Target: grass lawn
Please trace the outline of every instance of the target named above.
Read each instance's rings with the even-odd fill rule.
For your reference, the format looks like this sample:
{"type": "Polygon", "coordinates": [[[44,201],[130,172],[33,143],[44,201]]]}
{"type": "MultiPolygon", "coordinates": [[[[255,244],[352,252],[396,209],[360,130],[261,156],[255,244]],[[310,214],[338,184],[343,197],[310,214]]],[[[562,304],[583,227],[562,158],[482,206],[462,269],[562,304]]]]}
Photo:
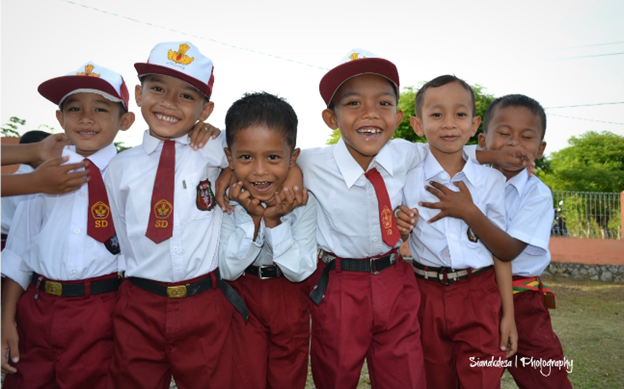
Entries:
{"type": "MultiPolygon", "coordinates": [[[[554,277],[544,277],[543,282],[555,292],[557,300],[557,309],[551,311],[553,327],[560,339],[567,359],[573,361],[573,370],[568,376],[574,388],[622,388],[624,380],[624,311],[624,285],[611,284],[595,281],[575,281],[570,279],[554,277]]],[[[370,388],[367,369],[365,364],[357,389],[370,388]]],[[[517,388],[511,376],[506,372],[502,380],[502,389],[517,388]]],[[[314,388],[310,374],[306,388],[314,388]]]]}

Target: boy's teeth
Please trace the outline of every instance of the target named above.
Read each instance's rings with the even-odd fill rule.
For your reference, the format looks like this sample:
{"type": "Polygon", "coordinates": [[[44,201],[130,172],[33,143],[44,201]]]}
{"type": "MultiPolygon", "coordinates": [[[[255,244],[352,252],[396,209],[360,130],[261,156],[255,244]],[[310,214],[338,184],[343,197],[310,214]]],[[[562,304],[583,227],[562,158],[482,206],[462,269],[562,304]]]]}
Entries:
{"type": "Polygon", "coordinates": [[[381,131],[381,130],[377,128],[378,129],[372,128],[368,128],[364,129],[360,129],[356,131],[359,133],[368,133],[373,134],[380,133],[381,131]]]}
{"type": "Polygon", "coordinates": [[[161,114],[156,114],[155,116],[160,120],[166,121],[169,122],[174,123],[179,121],[178,119],[170,116],[166,116],[161,114]]]}

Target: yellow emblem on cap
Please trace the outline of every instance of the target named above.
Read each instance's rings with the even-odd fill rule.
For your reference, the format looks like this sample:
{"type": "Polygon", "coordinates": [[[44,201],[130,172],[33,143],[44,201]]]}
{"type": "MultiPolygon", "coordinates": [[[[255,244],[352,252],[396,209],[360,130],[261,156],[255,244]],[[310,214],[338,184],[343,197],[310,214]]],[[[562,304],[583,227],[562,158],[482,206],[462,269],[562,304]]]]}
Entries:
{"type": "Polygon", "coordinates": [[[92,72],[94,68],[94,66],[90,64],[89,64],[85,66],[85,71],[83,72],[79,72],[75,75],[79,76],[98,77],[100,77],[100,74],[94,73],[92,72]]]}
{"type": "Polygon", "coordinates": [[[359,53],[354,53],[349,56],[349,57],[351,60],[352,61],[360,59],[363,59],[368,58],[364,56],[360,58],[359,55],[359,53]]]}
{"type": "Polygon", "coordinates": [[[187,65],[194,61],[194,57],[189,57],[185,54],[191,47],[185,43],[179,45],[179,51],[168,50],[168,59],[181,64],[187,65]]]}

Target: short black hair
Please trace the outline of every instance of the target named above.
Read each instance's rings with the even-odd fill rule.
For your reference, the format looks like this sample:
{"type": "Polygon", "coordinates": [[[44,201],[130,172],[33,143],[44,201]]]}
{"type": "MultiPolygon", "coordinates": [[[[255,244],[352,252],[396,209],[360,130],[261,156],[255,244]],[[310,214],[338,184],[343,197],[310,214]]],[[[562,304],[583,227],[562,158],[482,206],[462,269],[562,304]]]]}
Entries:
{"type": "Polygon", "coordinates": [[[416,95],[415,102],[415,115],[420,118],[422,114],[422,107],[424,103],[425,94],[428,89],[433,88],[440,87],[453,82],[458,82],[463,88],[469,92],[471,96],[472,108],[472,113],[473,117],[476,116],[476,107],[474,91],[472,89],[465,81],[453,75],[442,75],[424,84],[418,91],[416,95]]]}
{"type": "Polygon", "coordinates": [[[525,95],[519,94],[509,94],[495,99],[488,107],[485,114],[483,126],[483,132],[487,133],[489,125],[494,115],[499,109],[511,106],[514,107],[524,107],[530,110],[534,115],[539,117],[542,125],[542,131],[541,140],[543,141],[546,129],[546,116],[544,108],[535,100],[525,95]]]}
{"type": "Polygon", "coordinates": [[[38,130],[34,130],[26,132],[22,135],[20,140],[19,142],[20,144],[24,144],[35,143],[43,140],[46,138],[51,134],[47,132],[38,130]]]}
{"type": "Polygon", "coordinates": [[[235,134],[239,131],[254,125],[265,125],[271,130],[282,131],[287,143],[291,148],[291,152],[295,149],[298,121],[297,116],[293,108],[285,99],[266,92],[246,93],[241,99],[233,103],[227,112],[225,120],[227,145],[231,148],[234,141],[235,134]]]}
{"type": "MultiPolygon", "coordinates": [[[[398,103],[400,98],[400,94],[398,89],[396,85],[392,81],[385,77],[375,73],[363,73],[353,77],[356,77],[360,75],[370,74],[377,75],[385,79],[389,82],[392,87],[395,94],[396,100],[398,105],[398,103]]],[[[347,79],[338,87],[334,93],[334,95],[330,101],[327,108],[333,111],[335,106],[334,102],[335,94],[345,82],[349,80],[350,79],[347,79]]]]}

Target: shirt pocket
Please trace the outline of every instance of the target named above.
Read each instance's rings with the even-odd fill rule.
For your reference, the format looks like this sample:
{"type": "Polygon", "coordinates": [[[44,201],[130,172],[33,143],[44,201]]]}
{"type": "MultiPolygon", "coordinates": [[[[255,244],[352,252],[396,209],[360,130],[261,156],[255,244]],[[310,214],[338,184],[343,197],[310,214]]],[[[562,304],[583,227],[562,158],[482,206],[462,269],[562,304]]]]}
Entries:
{"type": "Polygon", "coordinates": [[[214,194],[214,182],[216,178],[210,176],[203,170],[201,171],[186,175],[185,179],[183,181],[183,185],[185,185],[184,192],[186,192],[188,204],[190,209],[189,216],[191,220],[195,220],[209,218],[212,216],[212,210],[217,206],[214,194]]]}

